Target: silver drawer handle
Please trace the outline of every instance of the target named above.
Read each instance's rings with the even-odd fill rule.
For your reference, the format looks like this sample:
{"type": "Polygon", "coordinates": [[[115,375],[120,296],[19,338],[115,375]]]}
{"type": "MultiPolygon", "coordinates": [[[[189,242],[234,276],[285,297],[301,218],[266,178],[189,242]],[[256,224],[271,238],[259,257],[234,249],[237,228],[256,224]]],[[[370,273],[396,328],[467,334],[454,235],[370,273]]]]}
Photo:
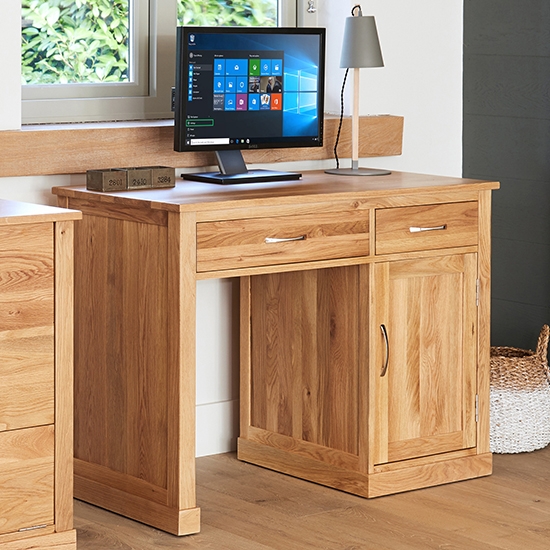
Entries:
{"type": "Polygon", "coordinates": [[[265,238],[265,243],[268,244],[275,243],[279,243],[295,241],[306,240],[306,235],[301,235],[301,236],[289,238],[265,238]]]}
{"type": "Polygon", "coordinates": [[[447,229],[447,225],[445,223],[444,225],[432,227],[418,227],[414,226],[409,228],[410,233],[422,232],[431,231],[446,230],[447,229]]]}

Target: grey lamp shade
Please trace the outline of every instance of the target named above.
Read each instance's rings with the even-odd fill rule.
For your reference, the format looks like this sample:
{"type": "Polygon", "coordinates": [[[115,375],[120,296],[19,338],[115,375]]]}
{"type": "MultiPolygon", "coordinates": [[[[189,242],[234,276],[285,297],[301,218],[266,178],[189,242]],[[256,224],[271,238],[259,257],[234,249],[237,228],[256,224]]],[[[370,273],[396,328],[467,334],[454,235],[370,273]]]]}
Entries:
{"type": "Polygon", "coordinates": [[[341,68],[383,67],[384,65],[374,16],[352,16],[346,18],[340,64],[341,68]]]}

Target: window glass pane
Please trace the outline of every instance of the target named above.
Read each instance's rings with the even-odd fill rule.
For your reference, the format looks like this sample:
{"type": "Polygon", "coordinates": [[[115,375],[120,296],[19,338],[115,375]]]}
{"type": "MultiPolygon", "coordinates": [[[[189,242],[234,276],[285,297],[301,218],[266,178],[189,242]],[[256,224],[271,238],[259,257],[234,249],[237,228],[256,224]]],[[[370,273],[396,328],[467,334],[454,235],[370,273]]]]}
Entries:
{"type": "Polygon", "coordinates": [[[23,84],[34,84],[108,83],[130,82],[132,77],[129,61],[130,0],[22,0],[22,76],[23,84]]]}
{"type": "Polygon", "coordinates": [[[277,26],[278,0],[178,0],[178,25],[213,26],[277,26]]]}

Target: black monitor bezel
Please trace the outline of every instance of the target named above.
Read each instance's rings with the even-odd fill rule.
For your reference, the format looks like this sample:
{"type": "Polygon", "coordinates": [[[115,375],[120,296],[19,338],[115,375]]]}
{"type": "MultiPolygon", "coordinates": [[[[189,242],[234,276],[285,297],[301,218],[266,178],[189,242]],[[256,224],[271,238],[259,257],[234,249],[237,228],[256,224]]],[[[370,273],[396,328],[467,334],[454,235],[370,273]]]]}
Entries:
{"type": "Polygon", "coordinates": [[[322,27],[201,27],[179,26],[177,32],[176,75],[174,107],[174,150],[178,152],[195,152],[222,150],[238,150],[284,148],[311,147],[323,147],[325,83],[326,29],[322,27]],[[190,33],[236,34],[240,33],[253,34],[292,34],[315,35],[319,36],[319,84],[318,97],[318,140],[313,143],[310,139],[304,140],[295,140],[281,137],[281,141],[272,141],[268,143],[241,144],[215,145],[187,145],[185,138],[185,128],[182,123],[185,118],[185,101],[187,85],[186,72],[185,68],[188,57],[186,53],[187,37],[190,33]]]}

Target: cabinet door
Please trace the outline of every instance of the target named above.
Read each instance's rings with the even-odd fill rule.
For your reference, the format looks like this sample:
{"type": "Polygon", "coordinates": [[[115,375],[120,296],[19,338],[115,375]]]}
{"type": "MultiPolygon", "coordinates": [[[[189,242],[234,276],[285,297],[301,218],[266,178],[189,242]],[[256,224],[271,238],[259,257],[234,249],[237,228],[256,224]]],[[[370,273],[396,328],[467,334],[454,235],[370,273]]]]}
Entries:
{"type": "Polygon", "coordinates": [[[374,465],[474,447],[476,443],[475,411],[477,356],[477,319],[476,294],[477,254],[467,254],[391,262],[375,265],[375,295],[374,350],[371,365],[371,396],[374,407],[374,423],[371,440],[374,465]]]}
{"type": "Polygon", "coordinates": [[[251,367],[250,424],[255,435],[262,441],[269,440],[270,445],[293,440],[293,449],[314,444],[321,454],[317,457],[323,461],[322,447],[357,457],[360,443],[359,417],[367,399],[360,399],[361,373],[367,371],[366,351],[361,362],[361,351],[367,340],[367,328],[361,324],[361,315],[366,315],[366,287],[360,292],[362,268],[354,266],[299,272],[253,276],[250,283],[251,367]]]}

